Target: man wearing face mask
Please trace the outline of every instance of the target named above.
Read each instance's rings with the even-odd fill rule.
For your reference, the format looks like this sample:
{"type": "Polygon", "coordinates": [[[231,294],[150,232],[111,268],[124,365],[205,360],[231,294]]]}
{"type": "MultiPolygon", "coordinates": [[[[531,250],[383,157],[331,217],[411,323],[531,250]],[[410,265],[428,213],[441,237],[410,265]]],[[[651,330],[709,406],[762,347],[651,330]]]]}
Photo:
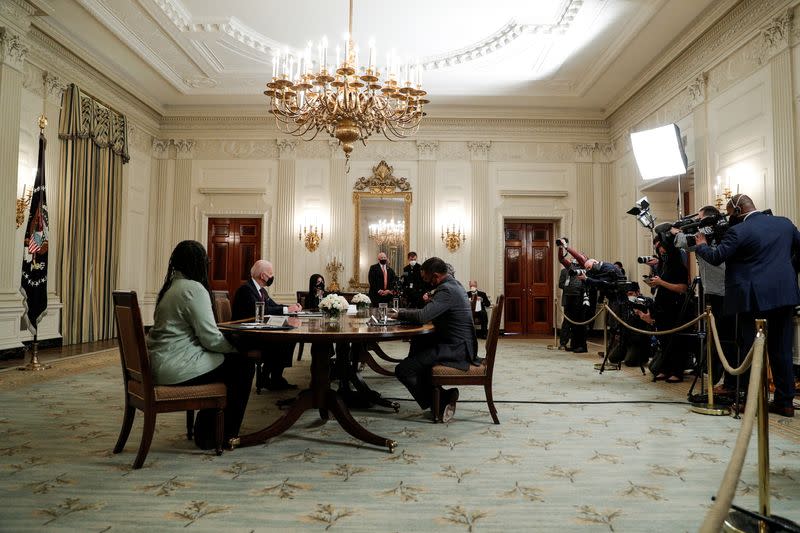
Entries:
{"type": "Polygon", "coordinates": [[[377,257],[378,263],[371,266],[368,273],[369,289],[369,296],[373,306],[383,303],[391,304],[392,299],[395,295],[394,289],[397,277],[394,271],[388,264],[388,259],[387,254],[383,252],[379,252],[377,257]]]}
{"type": "Polygon", "coordinates": [[[491,307],[491,302],[487,294],[483,291],[478,290],[478,284],[476,280],[469,280],[469,286],[468,297],[476,302],[475,309],[475,314],[478,316],[480,324],[480,330],[477,335],[480,339],[486,339],[488,332],[488,314],[486,310],[487,308],[491,307]]]}
{"type": "Polygon", "coordinates": [[[752,199],[743,194],[736,194],[729,201],[726,207],[731,226],[715,249],[709,247],[703,234],[696,234],[697,254],[712,265],[726,264],[725,281],[725,312],[737,314],[739,350],[739,361],[748,352],[755,338],[755,318],[762,318],[767,320],[767,350],[775,388],[774,400],[768,404],[769,412],[788,417],[794,417],[793,399],[795,392],[792,355],[792,344],[794,337],[792,322],[793,309],[800,301],[796,267],[792,264],[792,258],[800,253],[800,233],[793,223],[785,217],[773,216],[757,211],[752,199]]]}
{"type": "MultiPolygon", "coordinates": [[[[274,281],[274,270],[271,262],[264,260],[257,260],[251,269],[251,279],[243,284],[235,293],[232,308],[232,320],[239,320],[254,317],[256,302],[265,302],[265,314],[272,315],[280,315],[299,312],[302,307],[297,303],[288,306],[284,306],[277,303],[269,296],[266,287],[271,286],[274,281]]],[[[262,362],[258,365],[256,389],[264,387],[270,390],[277,390],[296,389],[296,385],[288,383],[282,375],[285,367],[291,367],[295,343],[271,343],[268,350],[262,350],[262,362]]]]}
{"type": "Polygon", "coordinates": [[[417,253],[412,251],[407,254],[408,264],[404,267],[402,276],[404,293],[406,298],[406,306],[412,308],[419,308],[423,306],[422,295],[425,292],[421,275],[421,267],[417,262],[417,253]]]}

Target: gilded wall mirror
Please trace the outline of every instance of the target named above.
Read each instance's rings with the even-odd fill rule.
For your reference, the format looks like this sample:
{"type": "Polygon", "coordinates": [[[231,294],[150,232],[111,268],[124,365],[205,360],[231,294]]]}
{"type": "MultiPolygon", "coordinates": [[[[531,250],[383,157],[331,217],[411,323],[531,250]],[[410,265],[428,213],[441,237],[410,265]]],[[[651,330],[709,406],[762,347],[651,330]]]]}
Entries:
{"type": "Polygon", "coordinates": [[[411,187],[406,178],[393,177],[393,170],[385,161],[381,161],[373,170],[372,176],[359,178],[354,185],[353,199],[354,207],[354,273],[349,282],[351,289],[366,291],[369,267],[377,262],[377,255],[380,251],[387,253],[389,264],[399,276],[405,264],[410,238],[410,210],[412,199],[411,187]]]}

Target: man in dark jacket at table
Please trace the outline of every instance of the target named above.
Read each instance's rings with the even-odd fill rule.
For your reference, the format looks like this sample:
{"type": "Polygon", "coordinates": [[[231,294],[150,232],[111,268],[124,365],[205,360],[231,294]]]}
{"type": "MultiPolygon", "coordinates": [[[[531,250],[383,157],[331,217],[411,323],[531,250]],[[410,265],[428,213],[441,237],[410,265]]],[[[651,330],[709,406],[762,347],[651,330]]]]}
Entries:
{"type": "MultiPolygon", "coordinates": [[[[466,371],[471,365],[479,365],[480,361],[477,355],[477,341],[470,304],[463,287],[448,273],[446,263],[438,257],[431,257],[421,265],[422,279],[432,287],[430,301],[423,309],[402,309],[392,314],[401,320],[421,324],[433,321],[434,333],[413,338],[408,357],[398,364],[395,369],[396,376],[407,388],[422,409],[430,408],[432,401],[431,368],[438,364],[466,371]]],[[[453,388],[440,392],[442,421],[447,422],[453,418],[459,389],[453,388]]]]}
{"type": "MultiPolygon", "coordinates": [[[[277,303],[268,295],[266,287],[270,286],[274,279],[274,271],[273,266],[268,260],[257,260],[251,268],[251,279],[243,284],[235,293],[232,308],[232,320],[239,320],[253,317],[255,313],[255,302],[260,301],[265,302],[265,315],[281,315],[298,312],[301,308],[300,304],[295,303],[290,306],[284,306],[277,303]]],[[[257,366],[257,389],[264,388],[275,390],[296,389],[297,385],[289,384],[282,375],[284,368],[292,366],[292,360],[294,349],[296,343],[271,343],[268,350],[262,350],[262,363],[257,366]]]]}

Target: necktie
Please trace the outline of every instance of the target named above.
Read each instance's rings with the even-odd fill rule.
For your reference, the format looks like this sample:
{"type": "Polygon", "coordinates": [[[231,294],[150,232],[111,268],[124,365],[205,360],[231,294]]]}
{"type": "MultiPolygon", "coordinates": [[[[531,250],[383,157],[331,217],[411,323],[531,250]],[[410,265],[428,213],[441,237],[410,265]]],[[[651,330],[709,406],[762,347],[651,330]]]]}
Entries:
{"type": "Polygon", "coordinates": [[[259,302],[260,301],[266,301],[268,297],[268,295],[266,289],[262,287],[259,292],[260,298],[259,302]]]}
{"type": "Polygon", "coordinates": [[[388,288],[388,276],[387,269],[385,265],[382,266],[383,272],[383,277],[384,283],[383,288],[386,289],[388,288]]]}

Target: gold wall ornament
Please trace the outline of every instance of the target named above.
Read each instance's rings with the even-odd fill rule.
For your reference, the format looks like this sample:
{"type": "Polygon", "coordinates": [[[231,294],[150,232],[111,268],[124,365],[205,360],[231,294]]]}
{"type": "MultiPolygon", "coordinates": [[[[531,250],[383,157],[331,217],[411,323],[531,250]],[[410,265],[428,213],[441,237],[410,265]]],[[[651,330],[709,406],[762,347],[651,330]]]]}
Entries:
{"type": "Polygon", "coordinates": [[[327,288],[329,292],[338,292],[340,289],[338,278],[339,272],[344,271],[344,266],[335,256],[325,265],[325,270],[329,275],[329,279],[330,281],[327,288]]]}
{"type": "Polygon", "coordinates": [[[451,224],[450,226],[442,226],[441,238],[446,248],[452,253],[459,249],[462,243],[466,241],[466,237],[460,225],[457,228],[455,224],[451,224]]]}
{"type": "Polygon", "coordinates": [[[19,228],[25,222],[25,218],[30,204],[33,189],[27,190],[27,185],[25,185],[23,190],[22,197],[16,199],[16,228],[19,228]]]}
{"type": "Polygon", "coordinates": [[[303,242],[307,250],[312,253],[317,250],[324,236],[323,229],[325,228],[314,225],[303,225],[300,230],[299,235],[299,240],[303,242]]]}
{"type": "Polygon", "coordinates": [[[362,177],[357,180],[354,185],[354,190],[359,191],[368,191],[373,194],[389,194],[399,191],[401,192],[410,191],[411,186],[407,179],[403,177],[398,178],[393,175],[393,167],[390,167],[383,159],[377,166],[373,167],[373,174],[369,177],[362,177]]]}
{"type": "Polygon", "coordinates": [[[316,58],[312,59],[312,43],[301,52],[273,51],[272,77],[264,92],[269,100],[269,112],[275,116],[277,127],[281,132],[312,140],[322,131],[338,140],[345,154],[347,165],[355,142],[360,141],[364,144],[371,135],[380,133],[390,140],[403,139],[416,134],[422,118],[426,115],[422,108],[429,102],[421,84],[421,65],[408,63],[402,66],[393,53],[388,55],[383,74],[378,70],[376,46],[370,41],[368,59],[365,65],[359,65],[359,49],[353,39],[353,0],[349,0],[349,30],[345,37],[344,54],[341,58],[337,45],[335,58],[329,64],[327,39],[323,37],[316,49],[316,58]]]}

